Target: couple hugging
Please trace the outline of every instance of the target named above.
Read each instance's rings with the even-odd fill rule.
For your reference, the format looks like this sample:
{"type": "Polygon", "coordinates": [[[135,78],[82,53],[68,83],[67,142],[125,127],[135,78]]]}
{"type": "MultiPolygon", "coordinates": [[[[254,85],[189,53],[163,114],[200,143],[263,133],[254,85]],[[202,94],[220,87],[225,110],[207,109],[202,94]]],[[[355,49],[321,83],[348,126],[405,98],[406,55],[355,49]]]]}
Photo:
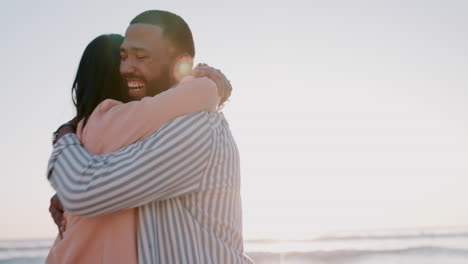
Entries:
{"type": "Polygon", "coordinates": [[[49,161],[47,175],[57,194],[51,200],[50,210],[60,232],[47,257],[47,263],[129,263],[162,263],[166,264],[187,263],[209,264],[252,263],[243,250],[239,154],[226,120],[219,110],[231,93],[231,84],[221,72],[205,64],[199,64],[192,72],[192,65],[195,52],[192,34],[187,24],[181,17],[166,11],[152,10],[141,13],[130,22],[124,37],[116,34],[98,36],[86,47],[80,62],[72,90],[77,113],[75,118],[59,127],[55,134],[53,150],[49,161]]]}

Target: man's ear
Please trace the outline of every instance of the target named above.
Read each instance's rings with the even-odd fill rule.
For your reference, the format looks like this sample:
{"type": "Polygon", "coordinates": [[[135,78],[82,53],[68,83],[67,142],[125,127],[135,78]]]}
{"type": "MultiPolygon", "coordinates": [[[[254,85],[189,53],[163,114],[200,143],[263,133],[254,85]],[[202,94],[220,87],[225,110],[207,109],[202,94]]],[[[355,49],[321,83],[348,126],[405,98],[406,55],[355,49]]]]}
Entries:
{"type": "Polygon", "coordinates": [[[183,78],[189,75],[191,75],[193,66],[193,57],[187,54],[183,54],[176,57],[173,69],[173,76],[176,81],[176,82],[180,82],[183,78]]]}

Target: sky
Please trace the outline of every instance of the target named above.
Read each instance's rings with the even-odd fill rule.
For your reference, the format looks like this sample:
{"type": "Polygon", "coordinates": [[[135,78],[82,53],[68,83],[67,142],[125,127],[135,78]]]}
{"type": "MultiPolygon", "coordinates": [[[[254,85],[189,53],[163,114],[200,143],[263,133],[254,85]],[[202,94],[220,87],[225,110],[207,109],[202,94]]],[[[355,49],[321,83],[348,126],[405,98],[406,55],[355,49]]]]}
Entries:
{"type": "Polygon", "coordinates": [[[336,1],[221,1],[44,1],[9,1],[0,3],[0,18],[2,61],[0,65],[4,101],[0,106],[2,145],[0,152],[3,170],[0,180],[0,239],[49,238],[56,236],[56,230],[48,211],[49,199],[54,193],[44,174],[51,149],[51,132],[74,116],[71,94],[71,86],[83,50],[92,39],[103,33],[124,33],[129,21],[140,12],[150,9],[168,10],[182,16],[192,29],[197,51],[195,62],[205,62],[222,70],[233,84],[233,94],[224,111],[238,145],[241,157],[244,234],[246,239],[269,238],[285,239],[310,237],[317,234],[342,230],[357,230],[461,226],[468,225],[468,54],[468,2],[450,0],[336,1]]]}

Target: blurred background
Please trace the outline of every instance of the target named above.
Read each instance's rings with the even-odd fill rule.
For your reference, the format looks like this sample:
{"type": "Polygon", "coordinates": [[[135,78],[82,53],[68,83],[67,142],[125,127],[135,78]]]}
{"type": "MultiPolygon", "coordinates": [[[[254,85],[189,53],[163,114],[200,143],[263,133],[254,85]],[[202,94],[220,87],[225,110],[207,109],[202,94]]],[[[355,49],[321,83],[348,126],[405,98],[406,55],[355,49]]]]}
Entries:
{"type": "Polygon", "coordinates": [[[45,169],[51,150],[51,132],[74,115],[71,97],[71,86],[83,50],[92,39],[103,33],[124,33],[130,20],[140,12],[150,9],[168,10],[182,16],[192,29],[197,50],[196,63],[205,62],[222,70],[233,83],[233,94],[224,111],[238,144],[241,155],[245,250],[259,263],[468,263],[468,48],[468,2],[455,0],[331,1],[220,1],[70,1],[6,1],[0,4],[1,49],[3,53],[0,69],[5,101],[0,106],[3,144],[0,153],[3,166],[0,188],[0,263],[41,263],[57,231],[48,211],[49,199],[54,193],[45,176],[45,169]]]}

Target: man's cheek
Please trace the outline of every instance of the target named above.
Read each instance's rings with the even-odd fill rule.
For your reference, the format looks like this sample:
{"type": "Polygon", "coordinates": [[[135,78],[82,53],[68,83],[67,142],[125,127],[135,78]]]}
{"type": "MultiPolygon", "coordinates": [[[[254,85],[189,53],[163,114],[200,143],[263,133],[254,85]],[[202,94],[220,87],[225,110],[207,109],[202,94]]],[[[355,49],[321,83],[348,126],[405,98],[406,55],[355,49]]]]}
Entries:
{"type": "Polygon", "coordinates": [[[148,82],[150,82],[158,79],[161,73],[161,70],[159,66],[151,62],[148,62],[145,66],[145,76],[148,82]]]}

